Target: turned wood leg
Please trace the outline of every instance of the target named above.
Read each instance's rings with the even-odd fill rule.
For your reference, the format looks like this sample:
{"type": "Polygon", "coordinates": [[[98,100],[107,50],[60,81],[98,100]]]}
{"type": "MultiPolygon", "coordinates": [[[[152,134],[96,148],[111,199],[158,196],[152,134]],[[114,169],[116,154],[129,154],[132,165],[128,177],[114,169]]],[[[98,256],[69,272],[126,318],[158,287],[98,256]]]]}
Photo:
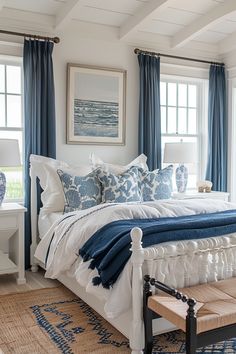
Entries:
{"type": "Polygon", "coordinates": [[[147,274],[144,278],[143,297],[143,309],[144,329],[145,343],[144,354],[150,354],[152,353],[153,343],[153,335],[152,322],[153,316],[152,312],[148,307],[148,299],[152,294],[149,279],[150,281],[150,278],[147,274]]]}
{"type": "Polygon", "coordinates": [[[194,307],[196,303],[193,299],[189,299],[187,303],[188,303],[189,307],[187,312],[186,321],[186,354],[196,354],[197,344],[197,322],[194,307]]]}
{"type": "Polygon", "coordinates": [[[146,314],[144,314],[144,319],[145,337],[145,344],[144,353],[146,354],[150,354],[152,353],[153,343],[153,337],[152,320],[152,311],[148,309],[146,309],[146,314]]]}

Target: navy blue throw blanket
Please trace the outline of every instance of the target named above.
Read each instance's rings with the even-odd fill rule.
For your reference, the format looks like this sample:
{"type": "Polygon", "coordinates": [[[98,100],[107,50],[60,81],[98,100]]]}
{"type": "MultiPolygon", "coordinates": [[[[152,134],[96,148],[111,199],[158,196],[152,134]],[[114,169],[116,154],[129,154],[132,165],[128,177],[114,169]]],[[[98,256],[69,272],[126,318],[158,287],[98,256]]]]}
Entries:
{"type": "Polygon", "coordinates": [[[147,247],[165,242],[183,240],[197,239],[218,236],[236,232],[236,210],[228,210],[221,212],[187,216],[144,219],[138,219],[120,220],[109,223],[97,231],[84,245],[79,251],[84,261],[91,261],[89,268],[93,269],[96,268],[100,276],[93,278],[93,284],[96,285],[102,284],[104,288],[109,288],[114,284],[131,255],[130,246],[131,241],[130,232],[133,227],[140,227],[143,232],[143,247],[147,247]]]}

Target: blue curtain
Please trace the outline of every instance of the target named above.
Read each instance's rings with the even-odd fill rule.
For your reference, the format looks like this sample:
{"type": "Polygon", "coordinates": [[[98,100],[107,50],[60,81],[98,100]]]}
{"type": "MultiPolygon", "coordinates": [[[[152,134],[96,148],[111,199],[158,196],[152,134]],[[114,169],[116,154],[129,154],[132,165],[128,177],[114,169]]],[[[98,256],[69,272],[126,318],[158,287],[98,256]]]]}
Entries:
{"type": "Polygon", "coordinates": [[[153,56],[146,55],[142,53],[138,55],[138,59],[140,70],[140,87],[139,110],[139,153],[143,153],[148,157],[147,162],[150,170],[156,169],[161,167],[161,127],[160,104],[160,58],[153,56]]]}
{"type": "Polygon", "coordinates": [[[213,185],[213,190],[220,191],[227,191],[227,120],[226,97],[226,83],[224,66],[211,65],[209,76],[209,97],[208,120],[208,157],[206,175],[206,179],[212,181],[213,185]]]}
{"type": "Polygon", "coordinates": [[[31,224],[30,219],[30,188],[29,165],[29,158],[30,154],[36,154],[55,158],[56,153],[55,132],[55,99],[54,88],[53,65],[52,59],[53,43],[48,41],[26,40],[24,42],[23,66],[24,72],[24,107],[25,115],[24,119],[25,147],[25,205],[28,210],[25,220],[25,264],[27,269],[30,265],[31,224]]]}

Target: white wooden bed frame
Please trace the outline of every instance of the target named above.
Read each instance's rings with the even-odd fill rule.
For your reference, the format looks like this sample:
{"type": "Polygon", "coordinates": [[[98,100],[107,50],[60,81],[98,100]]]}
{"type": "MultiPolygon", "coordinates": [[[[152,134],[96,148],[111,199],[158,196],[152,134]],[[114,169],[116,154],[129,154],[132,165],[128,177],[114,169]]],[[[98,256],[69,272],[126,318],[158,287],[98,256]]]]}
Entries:
{"type": "MultiPolygon", "coordinates": [[[[85,289],[78,284],[74,279],[65,276],[61,276],[57,279],[95,310],[124,335],[129,339],[132,354],[141,354],[144,347],[144,337],[142,307],[142,300],[143,276],[147,273],[161,281],[173,287],[181,288],[187,286],[219,280],[236,276],[236,234],[226,236],[197,240],[168,243],[162,244],[156,247],[142,248],[142,230],[138,228],[134,228],[131,232],[132,243],[131,247],[132,253],[131,257],[132,267],[132,308],[126,313],[115,319],[111,319],[107,317],[104,311],[104,303],[93,295],[86,293],[85,289]]],[[[31,271],[36,272],[39,265],[44,267],[42,263],[34,257],[35,250],[39,241],[37,219],[37,200],[36,175],[32,163],[30,168],[31,184],[31,223],[32,233],[31,256],[31,271]]],[[[158,334],[175,329],[173,325],[161,318],[156,320],[154,326],[154,333],[158,334]]]]}

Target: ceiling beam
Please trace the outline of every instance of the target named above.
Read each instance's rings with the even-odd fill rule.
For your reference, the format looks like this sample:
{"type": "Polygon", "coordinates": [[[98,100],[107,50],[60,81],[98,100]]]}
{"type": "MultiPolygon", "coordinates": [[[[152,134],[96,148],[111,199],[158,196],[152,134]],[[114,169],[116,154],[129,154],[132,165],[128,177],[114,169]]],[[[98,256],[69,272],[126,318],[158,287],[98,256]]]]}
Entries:
{"type": "Polygon", "coordinates": [[[226,0],[225,2],[221,3],[216,7],[189,25],[185,27],[174,35],[172,39],[172,48],[180,47],[184,45],[188,42],[192,40],[215,24],[222,21],[224,17],[225,17],[236,10],[236,0],[226,0]]]}
{"type": "Polygon", "coordinates": [[[54,26],[55,30],[58,30],[68,23],[75,8],[78,4],[80,0],[68,0],[63,6],[60,10],[56,16],[55,20],[55,24],[54,26]]]}
{"type": "Polygon", "coordinates": [[[159,9],[160,10],[166,7],[167,7],[168,3],[170,3],[170,0],[150,0],[152,1],[148,2],[131,17],[127,19],[124,23],[120,28],[120,39],[124,39],[127,35],[136,29],[149,17],[156,11],[159,9]]]}

